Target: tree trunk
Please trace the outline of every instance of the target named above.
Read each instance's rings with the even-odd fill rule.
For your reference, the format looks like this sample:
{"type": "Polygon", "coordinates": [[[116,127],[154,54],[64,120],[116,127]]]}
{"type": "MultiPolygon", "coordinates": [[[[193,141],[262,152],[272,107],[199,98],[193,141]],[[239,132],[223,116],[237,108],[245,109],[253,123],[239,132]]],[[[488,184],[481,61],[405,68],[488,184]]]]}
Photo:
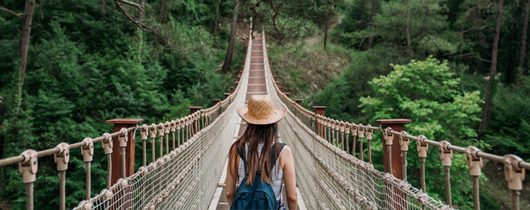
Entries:
{"type": "Polygon", "coordinates": [[[14,110],[15,111],[14,120],[15,124],[18,119],[18,115],[19,115],[22,98],[23,87],[24,83],[24,78],[27,65],[27,58],[30,38],[34,9],[36,2],[35,0],[26,0],[24,16],[24,19],[21,32],[20,41],[19,51],[20,59],[20,79],[19,83],[18,92],[16,98],[14,110]]]}
{"type": "MultiPolygon", "coordinates": [[[[215,13],[213,22],[211,32],[212,30],[212,34],[214,34],[216,30],[217,25],[219,20],[219,6],[220,0],[216,0],[215,13]]],[[[215,37],[214,35],[214,39],[215,41],[215,37]]]]}
{"type": "Polygon", "coordinates": [[[524,70],[525,55],[526,49],[526,45],[527,29],[529,16],[530,4],[530,0],[528,0],[525,7],[525,13],[521,35],[521,46],[519,56],[518,74],[516,80],[518,84],[520,81],[520,79],[523,74],[524,70]]]}
{"type": "Polygon", "coordinates": [[[226,73],[228,68],[230,65],[232,58],[235,41],[236,28],[238,16],[239,0],[235,0],[234,10],[234,14],[233,14],[231,31],[230,36],[229,45],[227,51],[227,52],[223,66],[222,72],[225,73],[226,73]]]}
{"type": "Polygon", "coordinates": [[[362,0],[361,3],[360,19],[359,31],[363,30],[364,22],[364,16],[365,4],[365,0],[362,0]]]}
{"type": "Polygon", "coordinates": [[[369,40],[368,49],[371,49],[373,45],[373,34],[372,34],[374,29],[375,23],[375,19],[376,13],[377,1],[379,0],[372,0],[372,11],[371,18],[370,35],[369,40]]]}
{"type": "Polygon", "coordinates": [[[324,50],[326,50],[327,39],[328,29],[329,12],[329,8],[326,15],[325,24],[325,28],[324,43],[324,50]]]}
{"type": "Polygon", "coordinates": [[[278,44],[281,45],[282,45],[282,35],[278,29],[276,23],[276,18],[279,14],[277,10],[275,9],[273,0],[270,0],[270,5],[273,10],[275,14],[273,16],[273,25],[278,35],[278,44]]]}
{"type": "Polygon", "coordinates": [[[165,0],[162,0],[160,11],[159,24],[163,23],[162,22],[163,17],[165,12],[165,0]]]}
{"type": "Polygon", "coordinates": [[[490,77],[488,83],[486,97],[485,106],[483,112],[482,120],[479,127],[479,132],[481,133],[487,129],[488,119],[489,121],[489,116],[491,108],[492,90],[492,84],[495,79],[497,59],[498,50],[498,46],[500,34],[501,26],[501,22],[503,10],[503,0],[499,0],[497,11],[496,25],[495,34],[492,50],[492,56],[491,63],[492,63],[490,71],[490,77]]]}
{"type": "MultiPolygon", "coordinates": [[[[142,52],[143,36],[143,32],[141,28],[137,28],[137,32],[139,41],[138,44],[139,44],[138,57],[138,61],[141,65],[142,61],[142,52]]],[[[145,9],[141,11],[139,11],[138,16],[138,21],[140,26],[143,27],[142,25],[144,20],[144,13],[145,9]]],[[[144,8],[145,4],[145,0],[140,0],[140,5],[144,8]]]]}
{"type": "Polygon", "coordinates": [[[406,26],[407,46],[409,49],[410,50],[411,41],[410,36],[410,27],[409,23],[410,19],[410,12],[409,1],[407,0],[407,13],[406,26]]]}
{"type": "Polygon", "coordinates": [[[429,13],[429,5],[430,1],[427,1],[427,6],[425,10],[425,14],[422,24],[422,26],[420,30],[420,37],[422,37],[423,36],[424,28],[426,21],[427,18],[429,13]]]}

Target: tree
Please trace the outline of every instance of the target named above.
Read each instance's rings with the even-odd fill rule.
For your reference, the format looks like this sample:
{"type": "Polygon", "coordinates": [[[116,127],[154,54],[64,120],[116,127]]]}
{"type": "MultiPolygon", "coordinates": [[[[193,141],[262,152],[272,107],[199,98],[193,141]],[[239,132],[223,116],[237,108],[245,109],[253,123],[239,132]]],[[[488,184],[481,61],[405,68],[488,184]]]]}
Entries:
{"type": "Polygon", "coordinates": [[[20,107],[22,100],[22,96],[24,84],[24,79],[27,66],[27,59],[32,25],[34,8],[36,3],[35,0],[26,0],[25,5],[24,13],[18,14],[2,6],[1,5],[0,10],[14,15],[23,20],[22,27],[19,44],[19,52],[20,66],[19,81],[14,107],[14,122],[16,123],[18,116],[20,112],[20,107]]]}
{"type": "Polygon", "coordinates": [[[496,22],[495,35],[492,47],[492,52],[491,67],[489,75],[489,79],[487,87],[485,103],[484,109],[481,122],[479,126],[479,131],[484,131],[487,127],[489,117],[491,108],[492,96],[492,84],[495,79],[497,63],[497,57],[499,41],[501,26],[501,22],[503,10],[503,4],[504,0],[499,0],[497,7],[497,15],[496,22]]]}
{"type": "Polygon", "coordinates": [[[524,69],[526,46],[527,31],[529,16],[530,4],[530,0],[528,0],[525,5],[524,10],[524,14],[523,25],[521,33],[521,39],[520,44],[521,44],[520,48],[519,59],[518,69],[519,67],[517,78],[517,82],[519,82],[521,77],[522,77],[524,70],[524,69]]]}
{"type": "Polygon", "coordinates": [[[375,19],[377,12],[377,1],[379,0],[372,0],[372,12],[371,17],[370,34],[368,48],[369,49],[371,49],[373,45],[373,34],[372,34],[374,30],[375,23],[375,19]]]}
{"type": "Polygon", "coordinates": [[[228,68],[230,65],[232,58],[235,41],[236,28],[237,24],[238,15],[239,5],[239,0],[235,0],[233,13],[231,29],[230,35],[229,46],[228,46],[226,55],[225,60],[223,66],[223,70],[222,68],[223,73],[226,73],[228,68]]]}
{"type": "Polygon", "coordinates": [[[391,64],[393,70],[390,74],[376,78],[369,82],[375,92],[372,96],[360,98],[363,113],[373,113],[372,119],[408,118],[414,121],[413,125],[408,126],[408,130],[415,133],[425,135],[430,138],[440,139],[446,139],[456,143],[471,144],[470,139],[477,136],[472,125],[481,120],[477,117],[481,110],[479,105],[481,102],[478,91],[471,93],[462,93],[457,90],[460,81],[454,73],[450,71],[447,61],[440,62],[431,56],[424,61],[418,61],[412,60],[408,65],[397,65],[391,64]]]}
{"type": "Polygon", "coordinates": [[[331,6],[329,1],[327,1],[326,11],[325,24],[324,41],[323,46],[325,51],[326,49],[327,40],[328,32],[328,24],[330,13],[330,6],[331,6]]]}
{"type": "Polygon", "coordinates": [[[365,0],[362,0],[361,3],[360,14],[359,27],[359,31],[363,30],[364,26],[363,23],[364,25],[364,20],[365,4],[365,0]]]}
{"type": "MultiPolygon", "coordinates": [[[[452,144],[461,146],[474,145],[484,149],[484,143],[475,143],[476,132],[474,128],[480,120],[481,106],[480,91],[475,91],[470,93],[457,91],[460,81],[450,69],[447,61],[440,62],[431,56],[424,61],[417,61],[413,60],[407,65],[390,65],[394,69],[390,74],[374,79],[368,83],[374,90],[373,95],[360,98],[363,113],[367,113],[371,116],[369,122],[373,122],[378,119],[393,119],[402,118],[411,119],[413,123],[405,125],[405,130],[412,135],[424,135],[430,139],[439,141],[446,140],[452,144]]],[[[453,203],[466,210],[470,205],[465,197],[471,193],[471,184],[467,176],[467,167],[463,161],[453,161],[451,183],[460,183],[452,186],[452,195],[455,199],[453,203]]],[[[425,167],[426,172],[427,191],[431,197],[445,197],[444,180],[439,174],[443,172],[438,155],[430,150],[426,160],[429,164],[425,167]]],[[[408,161],[409,182],[419,188],[419,181],[413,174],[419,174],[419,161],[417,157],[411,157],[408,161]]],[[[372,148],[383,148],[380,141],[372,141],[372,148]]],[[[460,160],[464,159],[464,154],[455,154],[455,159],[460,160]]],[[[383,160],[375,160],[376,168],[380,168],[383,160]]],[[[410,150],[415,151],[416,144],[411,144],[410,150]]],[[[376,153],[383,151],[372,151],[376,153]]]]}

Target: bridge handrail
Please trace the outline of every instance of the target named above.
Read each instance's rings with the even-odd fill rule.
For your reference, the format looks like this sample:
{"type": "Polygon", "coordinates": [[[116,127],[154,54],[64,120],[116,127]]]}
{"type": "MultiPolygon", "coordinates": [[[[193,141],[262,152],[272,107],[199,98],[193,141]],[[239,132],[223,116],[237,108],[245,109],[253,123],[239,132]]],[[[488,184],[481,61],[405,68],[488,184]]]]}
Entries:
{"type": "MultiPolygon", "coordinates": [[[[93,157],[93,143],[104,142],[109,141],[112,146],[114,137],[129,138],[130,132],[135,136],[138,129],[140,129],[143,146],[143,166],[137,171],[131,175],[120,179],[111,186],[110,183],[110,176],[113,172],[111,166],[107,170],[107,187],[94,197],[91,196],[91,187],[90,165],[92,160],[85,162],[87,173],[87,199],[82,201],[77,208],[84,209],[89,202],[89,206],[98,201],[111,199],[114,192],[127,188],[128,182],[144,175],[149,171],[156,169],[158,165],[162,165],[166,162],[172,160],[179,153],[181,153],[200,136],[206,130],[217,124],[221,117],[225,115],[230,105],[232,105],[240,90],[243,77],[240,77],[239,82],[233,93],[228,96],[223,100],[209,108],[201,109],[194,113],[180,118],[162,123],[147,125],[129,127],[113,133],[105,133],[98,137],[94,138],[87,137],[82,141],[69,144],[65,143],[61,143],[54,147],[39,151],[29,149],[24,151],[19,155],[0,159],[0,168],[14,164],[19,163],[19,172],[22,174],[24,183],[26,183],[26,209],[34,209],[33,192],[33,183],[38,172],[38,159],[44,157],[61,154],[68,150],[66,157],[71,150],[86,147],[90,145],[92,148],[89,156],[93,157]],[[151,133],[152,151],[152,162],[147,164],[146,158],[146,143],[149,133],[151,133]],[[157,138],[160,142],[160,157],[156,158],[156,153],[155,142],[157,138]],[[178,135],[178,146],[175,145],[175,132],[179,132],[182,128],[182,144],[180,141],[180,132],[178,135]],[[169,151],[168,134],[172,133],[173,148],[169,151]],[[164,133],[166,136],[166,151],[163,151],[163,147],[164,133]],[[158,129],[159,138],[155,137],[158,129]]],[[[65,184],[65,173],[68,169],[68,161],[65,162],[66,169],[59,170],[60,188],[60,209],[65,209],[65,184]]],[[[250,24],[249,36],[245,66],[250,62],[252,29],[252,21],[250,24]]],[[[114,142],[114,146],[122,146],[122,157],[126,156],[123,145],[118,142],[114,142]]],[[[108,153],[106,151],[108,166],[110,166],[110,157],[113,152],[108,153]]],[[[188,167],[192,167],[198,161],[194,161],[189,163],[188,167]]],[[[210,142],[202,151],[206,151],[213,142],[210,142]]],[[[175,179],[176,182],[183,179],[186,173],[184,173],[179,179],[175,179]]],[[[156,196],[158,196],[164,191],[160,191],[156,196]]]]}
{"type": "MultiPolygon", "coordinates": [[[[482,162],[482,157],[505,165],[505,173],[509,189],[513,191],[512,205],[514,209],[518,209],[519,191],[522,190],[522,181],[524,180],[525,169],[530,169],[530,163],[525,161],[519,157],[511,154],[501,156],[481,151],[474,146],[462,147],[453,145],[446,141],[436,141],[427,139],[425,136],[421,135],[416,136],[410,135],[405,132],[399,132],[392,130],[392,128],[385,129],[368,125],[357,124],[352,122],[344,122],[320,115],[303,107],[291,99],[281,91],[279,86],[274,77],[271,77],[272,83],[276,92],[282,101],[305,128],[309,129],[319,140],[324,141],[330,144],[336,154],[356,165],[367,168],[361,162],[372,165],[371,158],[370,141],[375,130],[381,131],[383,135],[393,139],[393,135],[397,135],[402,139],[406,140],[411,139],[417,142],[418,145],[430,145],[439,147],[441,151],[451,154],[449,160],[443,161],[442,165],[449,167],[452,156],[452,151],[465,154],[470,172],[473,177],[473,194],[475,206],[480,208],[479,197],[479,193],[478,176],[481,172],[482,162]],[[350,132],[354,137],[354,151],[357,134],[361,140],[361,151],[363,143],[364,134],[368,140],[368,152],[369,162],[364,162],[363,153],[365,152],[360,152],[360,160],[355,155],[355,150],[352,156],[344,147],[338,148],[340,138],[339,133],[341,134],[344,143],[344,134],[346,134],[347,143],[350,132]],[[319,129],[317,126],[321,126],[325,129],[323,138],[316,133],[319,129]]],[[[422,156],[419,151],[418,155],[422,159],[420,172],[424,175],[420,178],[422,190],[425,194],[425,166],[424,168],[426,153],[422,156]]],[[[447,195],[446,202],[451,205],[450,182],[448,168],[444,174],[448,174],[445,180],[447,195]]],[[[394,181],[389,181],[396,187],[402,187],[401,180],[391,176],[394,181]]],[[[370,170],[374,174],[381,176],[385,174],[376,170],[372,166],[370,170]]],[[[403,170],[406,175],[406,150],[408,150],[408,142],[406,148],[405,152],[403,170]]],[[[447,159],[449,155],[441,156],[441,160],[447,159]]],[[[268,70],[272,76],[272,72],[269,67],[268,70]]],[[[389,179],[388,174],[385,179],[389,179]]],[[[429,150],[425,147],[424,151],[429,150]]]]}

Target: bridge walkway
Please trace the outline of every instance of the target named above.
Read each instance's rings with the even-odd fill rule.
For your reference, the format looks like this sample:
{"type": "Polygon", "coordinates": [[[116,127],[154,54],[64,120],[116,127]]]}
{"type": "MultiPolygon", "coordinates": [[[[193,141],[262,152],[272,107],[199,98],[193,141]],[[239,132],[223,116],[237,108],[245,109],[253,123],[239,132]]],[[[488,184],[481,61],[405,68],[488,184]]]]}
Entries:
{"type": "MultiPolygon", "coordinates": [[[[245,95],[245,105],[248,101],[252,95],[262,95],[269,94],[268,89],[266,85],[266,75],[264,63],[264,55],[263,51],[265,50],[262,35],[254,31],[254,38],[252,41],[251,60],[248,80],[247,91],[245,95]]],[[[229,208],[227,201],[226,194],[226,190],[224,186],[226,178],[226,174],[228,159],[226,164],[225,162],[225,167],[221,177],[219,181],[220,184],[211,202],[209,210],[228,210],[229,208]]],[[[247,127],[247,123],[239,118],[239,128],[236,135],[238,137],[242,135],[247,127]]],[[[303,199],[299,196],[299,201],[298,210],[302,209],[306,209],[303,203],[303,199]]],[[[282,189],[282,193],[284,198],[286,198],[285,191],[286,190],[282,189]]],[[[237,140],[234,137],[233,141],[237,140]]],[[[287,210],[289,208],[286,206],[287,210]]]]}

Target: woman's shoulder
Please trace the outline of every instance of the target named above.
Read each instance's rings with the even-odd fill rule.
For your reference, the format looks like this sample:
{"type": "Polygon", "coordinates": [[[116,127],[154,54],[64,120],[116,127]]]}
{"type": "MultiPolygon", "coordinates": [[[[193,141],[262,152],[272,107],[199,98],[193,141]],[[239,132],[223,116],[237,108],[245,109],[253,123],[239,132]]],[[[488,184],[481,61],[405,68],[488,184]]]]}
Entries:
{"type": "Polygon", "coordinates": [[[291,148],[287,145],[285,145],[282,150],[282,153],[287,152],[292,153],[292,152],[291,148]]]}
{"type": "Polygon", "coordinates": [[[287,157],[288,158],[292,158],[292,151],[290,147],[286,145],[285,145],[282,150],[280,156],[280,160],[287,157]]]}

